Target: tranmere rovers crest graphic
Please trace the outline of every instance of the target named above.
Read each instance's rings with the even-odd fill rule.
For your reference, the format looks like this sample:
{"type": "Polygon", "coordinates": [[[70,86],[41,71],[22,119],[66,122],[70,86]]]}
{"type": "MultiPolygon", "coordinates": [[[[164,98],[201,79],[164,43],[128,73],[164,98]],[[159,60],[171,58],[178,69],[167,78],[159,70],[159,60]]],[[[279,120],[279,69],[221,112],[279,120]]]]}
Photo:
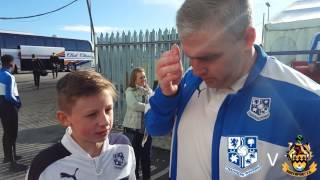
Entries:
{"type": "Polygon", "coordinates": [[[125,158],[122,152],[118,152],[120,153],[113,154],[113,157],[114,165],[117,169],[118,168],[122,169],[127,163],[125,160],[125,158]]]}
{"type": "Polygon", "coordinates": [[[257,162],[258,158],[258,152],[257,143],[258,137],[256,136],[238,136],[233,137],[228,137],[228,162],[231,164],[225,167],[226,170],[237,175],[241,177],[244,177],[254,173],[261,169],[262,168],[258,165],[254,166],[253,168],[253,164],[257,162]]]}
{"type": "Polygon", "coordinates": [[[249,111],[247,111],[247,115],[257,121],[265,120],[266,119],[270,117],[270,116],[271,98],[264,98],[252,97],[249,111]]]}
{"type": "Polygon", "coordinates": [[[288,160],[291,162],[290,165],[286,162],[282,164],[282,171],[292,176],[299,177],[305,177],[314,173],[317,169],[317,165],[315,162],[309,163],[313,157],[310,145],[308,143],[304,144],[302,143],[303,139],[302,135],[298,135],[296,139],[296,143],[294,144],[290,142],[288,143],[289,145],[289,150],[287,153],[288,160]],[[308,169],[306,169],[308,165],[309,165],[308,169]]]}

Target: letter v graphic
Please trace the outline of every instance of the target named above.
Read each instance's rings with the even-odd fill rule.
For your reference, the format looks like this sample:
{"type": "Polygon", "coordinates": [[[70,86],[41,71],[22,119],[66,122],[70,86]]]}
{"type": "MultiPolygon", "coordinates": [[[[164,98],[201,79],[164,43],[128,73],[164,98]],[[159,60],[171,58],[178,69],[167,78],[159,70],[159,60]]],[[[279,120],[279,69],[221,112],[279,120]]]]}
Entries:
{"type": "Polygon", "coordinates": [[[276,161],[277,161],[278,155],[278,153],[276,153],[275,158],[274,157],[273,162],[269,153],[267,153],[268,158],[271,166],[273,167],[274,166],[276,161]]]}

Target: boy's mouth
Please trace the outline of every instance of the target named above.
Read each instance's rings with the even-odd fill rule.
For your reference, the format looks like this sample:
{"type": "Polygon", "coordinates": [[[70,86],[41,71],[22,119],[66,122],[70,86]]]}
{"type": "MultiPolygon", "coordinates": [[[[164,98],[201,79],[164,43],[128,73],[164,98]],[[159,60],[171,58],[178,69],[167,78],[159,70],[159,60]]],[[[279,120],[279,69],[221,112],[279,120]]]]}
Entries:
{"type": "Polygon", "coordinates": [[[103,136],[104,134],[104,136],[107,135],[108,130],[104,130],[102,131],[96,132],[97,135],[99,135],[103,136]]]}

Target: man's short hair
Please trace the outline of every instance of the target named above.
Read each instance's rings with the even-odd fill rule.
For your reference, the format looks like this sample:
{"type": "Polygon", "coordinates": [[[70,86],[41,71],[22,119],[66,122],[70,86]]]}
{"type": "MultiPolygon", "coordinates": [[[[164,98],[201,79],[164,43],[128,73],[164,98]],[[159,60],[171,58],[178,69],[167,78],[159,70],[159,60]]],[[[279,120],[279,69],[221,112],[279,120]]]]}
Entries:
{"type": "Polygon", "coordinates": [[[70,72],[59,80],[56,86],[57,94],[57,99],[58,109],[67,113],[71,113],[72,108],[78,99],[82,97],[86,97],[98,94],[105,90],[109,92],[113,99],[116,100],[117,95],[114,87],[112,83],[106,79],[100,74],[96,72],[92,71],[78,71],[74,72],[70,72]]]}
{"type": "Polygon", "coordinates": [[[14,60],[13,56],[11,55],[6,55],[8,54],[1,56],[1,59],[2,67],[6,67],[6,68],[10,66],[10,65],[14,60]]]}
{"type": "Polygon", "coordinates": [[[223,28],[225,32],[229,32],[236,36],[234,37],[244,38],[244,34],[246,30],[252,23],[251,10],[249,0],[185,0],[185,1],[178,11],[177,13],[176,22],[179,34],[179,35],[185,36],[191,33],[196,32],[200,30],[205,30],[211,27],[215,26],[223,28]]]}

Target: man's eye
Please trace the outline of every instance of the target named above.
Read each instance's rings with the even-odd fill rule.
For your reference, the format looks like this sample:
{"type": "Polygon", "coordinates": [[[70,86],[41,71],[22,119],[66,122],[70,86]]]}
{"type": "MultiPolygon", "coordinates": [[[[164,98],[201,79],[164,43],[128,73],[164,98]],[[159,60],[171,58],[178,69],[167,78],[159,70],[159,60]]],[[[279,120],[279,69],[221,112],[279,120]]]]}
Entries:
{"type": "Polygon", "coordinates": [[[199,57],[200,60],[209,62],[210,61],[214,61],[220,58],[221,58],[222,54],[220,52],[219,54],[215,54],[200,58],[199,57]]]}
{"type": "Polygon", "coordinates": [[[206,61],[206,62],[215,60],[210,57],[206,57],[204,58],[199,59],[202,61],[206,61]]]}

